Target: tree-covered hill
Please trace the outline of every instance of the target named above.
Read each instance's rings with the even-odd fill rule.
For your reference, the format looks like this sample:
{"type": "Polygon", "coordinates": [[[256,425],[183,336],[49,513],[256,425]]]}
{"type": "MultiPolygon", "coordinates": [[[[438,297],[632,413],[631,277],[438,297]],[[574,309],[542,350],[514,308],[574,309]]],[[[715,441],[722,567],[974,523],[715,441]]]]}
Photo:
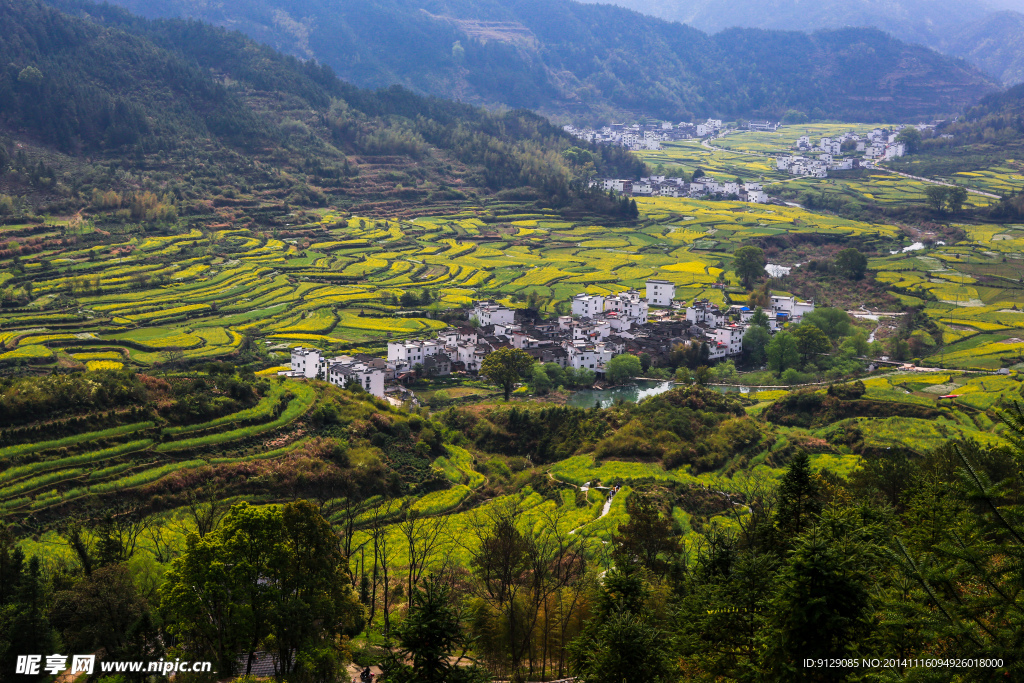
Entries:
{"type": "Polygon", "coordinates": [[[958,111],[995,87],[989,79],[965,63],[867,29],[841,30],[808,35],[780,31],[738,30],[710,36],[698,30],[609,5],[586,5],[568,1],[474,0],[415,2],[404,0],[338,4],[324,0],[250,0],[213,4],[182,0],[116,0],[118,4],[148,16],[186,16],[236,28],[289,54],[319,60],[353,83],[376,88],[398,83],[422,92],[484,104],[500,104],[585,119],[636,114],[677,120],[705,116],[777,116],[792,108],[824,116],[849,119],[906,119],[958,111]]]}
{"type": "Polygon", "coordinates": [[[401,200],[466,198],[466,193],[487,193],[529,187],[518,194],[567,206],[582,197],[578,178],[596,172],[636,175],[642,166],[621,149],[601,148],[566,156],[561,153],[578,143],[538,115],[525,111],[491,113],[475,107],[418,95],[398,87],[372,93],[344,83],[327,68],[280,54],[239,34],[197,22],[142,20],[116,8],[65,2],[65,8],[81,16],[71,16],[35,0],[0,0],[0,127],[0,193],[43,197],[57,208],[74,209],[81,185],[109,183],[100,189],[136,189],[141,179],[127,180],[117,169],[141,172],[144,188],[165,191],[169,172],[185,180],[195,198],[207,198],[214,188],[197,189],[203,175],[215,175],[214,185],[275,184],[300,204],[324,204],[328,197],[359,203],[401,200]]]}
{"type": "Polygon", "coordinates": [[[696,0],[616,0],[613,4],[671,21],[678,21],[708,32],[716,32],[735,27],[806,31],[852,27],[873,27],[887,32],[901,40],[927,46],[944,53],[965,59],[1006,85],[1024,82],[1024,52],[1020,38],[1024,21],[1024,3],[1019,0],[1000,0],[965,3],[954,0],[794,0],[723,0],[713,3],[696,0]]]}

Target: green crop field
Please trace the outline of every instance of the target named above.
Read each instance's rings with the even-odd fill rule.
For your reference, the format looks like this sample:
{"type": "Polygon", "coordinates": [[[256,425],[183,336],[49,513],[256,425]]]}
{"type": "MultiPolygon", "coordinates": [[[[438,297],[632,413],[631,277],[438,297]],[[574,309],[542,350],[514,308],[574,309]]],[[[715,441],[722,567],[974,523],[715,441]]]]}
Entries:
{"type": "MultiPolygon", "coordinates": [[[[313,345],[337,351],[381,344],[388,338],[428,336],[445,325],[421,313],[465,306],[475,299],[492,298],[516,307],[529,295],[537,296],[548,314],[579,292],[610,293],[643,286],[648,277],[676,282],[683,297],[705,296],[726,304],[722,291],[707,288],[721,278],[735,282],[730,253],[750,240],[769,238],[855,240],[877,253],[869,265],[879,281],[894,288],[905,303],[922,305],[942,328],[948,345],[997,334],[991,341],[999,344],[1024,328],[1018,279],[1024,274],[1024,231],[1017,226],[968,225],[969,245],[933,244],[922,250],[903,251],[911,242],[899,227],[886,223],[860,221],[794,207],[669,198],[639,198],[640,224],[621,227],[562,221],[555,213],[502,215],[481,211],[403,221],[366,218],[308,223],[301,234],[314,233],[324,256],[312,258],[303,246],[311,237],[278,239],[251,229],[197,229],[110,245],[82,260],[78,251],[55,250],[33,258],[37,266],[23,276],[36,298],[23,310],[0,311],[0,366],[69,366],[85,369],[152,368],[181,359],[203,361],[232,357],[255,338],[273,346],[313,345]],[[147,260],[161,254],[171,257],[157,272],[147,260]],[[148,270],[125,278],[134,265],[148,270]],[[117,253],[116,264],[104,262],[105,255],[117,253]]],[[[922,184],[879,173],[853,180],[781,179],[783,183],[854,198],[869,194],[877,201],[922,202],[922,184]]],[[[939,361],[952,367],[996,368],[1000,359],[1020,352],[1009,343],[969,354],[953,348],[939,361]]],[[[751,134],[726,137],[739,148],[751,134]]],[[[686,142],[692,154],[711,153],[686,142]]]]}

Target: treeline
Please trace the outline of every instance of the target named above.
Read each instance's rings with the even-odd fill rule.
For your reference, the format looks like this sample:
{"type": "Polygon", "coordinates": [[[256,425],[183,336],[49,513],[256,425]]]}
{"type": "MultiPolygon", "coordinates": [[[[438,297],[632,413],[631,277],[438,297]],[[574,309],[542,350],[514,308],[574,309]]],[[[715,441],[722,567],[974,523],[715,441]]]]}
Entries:
{"type": "Polygon", "coordinates": [[[1024,86],[1018,85],[1003,92],[988,95],[975,105],[967,110],[962,117],[937,129],[937,133],[955,136],[957,143],[989,142],[996,144],[1017,140],[1024,137],[1024,86]]]}
{"type": "MultiPolygon", "coordinates": [[[[187,149],[193,157],[201,153],[207,137],[276,165],[293,153],[299,166],[328,187],[358,174],[347,156],[395,156],[426,163],[430,175],[450,176],[452,163],[465,164],[467,185],[491,192],[505,190],[550,206],[586,209],[629,218],[629,212],[586,189],[584,181],[597,175],[640,177],[644,165],[624,149],[582,144],[542,117],[522,109],[499,113],[442,99],[425,97],[399,87],[373,92],[341,82],[329,68],[282,55],[239,34],[194,21],[140,19],[114,7],[70,0],[54,3],[79,17],[61,13],[33,0],[24,3],[6,0],[0,6],[0,18],[12,29],[0,37],[0,58],[8,65],[0,77],[0,101],[11,124],[66,152],[103,151],[121,156],[128,166],[142,165],[140,155],[187,149]],[[255,106],[248,97],[256,92],[314,115],[304,121],[282,116],[255,106]],[[234,84],[226,86],[213,74],[226,74],[234,84]]],[[[328,201],[321,191],[303,185],[290,194],[289,201],[321,206],[328,201]]],[[[434,195],[466,198],[442,180],[434,195]]],[[[214,165],[235,172],[231,155],[213,159],[214,165]]],[[[248,170],[263,186],[275,180],[264,171],[248,170]]],[[[9,166],[6,148],[0,166],[9,166]]]]}

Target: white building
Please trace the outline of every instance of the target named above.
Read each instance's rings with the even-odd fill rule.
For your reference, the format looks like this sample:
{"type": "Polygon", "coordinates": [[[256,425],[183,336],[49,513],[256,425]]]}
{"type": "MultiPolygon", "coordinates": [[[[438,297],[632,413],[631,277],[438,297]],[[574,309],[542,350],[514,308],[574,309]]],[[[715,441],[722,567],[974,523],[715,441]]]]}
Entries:
{"type": "Polygon", "coordinates": [[[651,305],[666,307],[671,307],[673,299],[675,298],[675,284],[670,281],[657,279],[651,279],[646,281],[646,296],[647,302],[651,305]]]}
{"type": "Polygon", "coordinates": [[[583,294],[578,294],[572,300],[571,309],[573,316],[584,317],[593,317],[604,311],[604,297],[599,295],[583,294]]]}
{"type": "Polygon", "coordinates": [[[804,315],[814,310],[814,301],[804,302],[799,301],[794,297],[788,297],[773,295],[771,298],[771,310],[777,314],[784,314],[790,321],[799,323],[804,315]]]}
{"type": "Polygon", "coordinates": [[[467,342],[463,342],[456,345],[452,359],[453,362],[459,362],[463,363],[466,370],[470,372],[478,372],[484,359],[491,350],[486,344],[471,344],[467,342]]]}
{"type": "Polygon", "coordinates": [[[714,328],[711,332],[719,347],[725,346],[725,354],[732,356],[742,354],[742,340],[746,330],[745,326],[731,324],[726,326],[714,328]]]}
{"type": "Polygon", "coordinates": [[[388,362],[394,363],[399,371],[414,368],[417,364],[421,364],[429,356],[445,352],[445,342],[439,338],[435,340],[411,340],[392,342],[388,342],[388,362]]]}
{"type": "Polygon", "coordinates": [[[692,306],[688,307],[686,311],[686,319],[690,322],[696,324],[702,324],[712,327],[717,327],[724,324],[725,320],[725,312],[721,310],[718,306],[705,299],[704,300],[694,301],[692,306]]]}
{"type": "Polygon", "coordinates": [[[291,372],[307,378],[316,378],[322,375],[325,368],[325,363],[322,355],[320,351],[316,349],[306,348],[300,346],[292,349],[290,362],[291,372]]]}
{"type": "Polygon", "coordinates": [[[368,392],[377,397],[384,398],[385,363],[381,360],[360,361],[348,356],[342,356],[326,361],[319,350],[296,347],[291,352],[291,370],[278,373],[285,376],[312,378],[322,378],[333,384],[344,387],[356,382],[368,392]]]}
{"type": "Polygon", "coordinates": [[[511,310],[499,304],[489,301],[481,301],[474,304],[473,315],[478,321],[481,326],[500,324],[512,324],[514,321],[514,312],[511,310]]]}
{"type": "Polygon", "coordinates": [[[582,341],[564,342],[564,347],[568,354],[568,364],[577,369],[588,369],[598,373],[603,373],[606,365],[613,355],[613,351],[602,343],[590,343],[582,341]]]}
{"type": "Polygon", "coordinates": [[[367,392],[380,398],[385,398],[384,385],[385,372],[383,368],[377,366],[377,364],[360,361],[348,356],[343,356],[330,360],[328,366],[327,379],[331,383],[342,387],[346,387],[354,383],[359,385],[367,392]]]}
{"type": "MultiPolygon", "coordinates": [[[[641,297],[638,291],[633,289],[604,298],[604,313],[614,312],[620,320],[627,320],[641,325],[647,322],[649,308],[649,300],[641,297]]],[[[648,292],[650,284],[648,282],[648,292]]]]}

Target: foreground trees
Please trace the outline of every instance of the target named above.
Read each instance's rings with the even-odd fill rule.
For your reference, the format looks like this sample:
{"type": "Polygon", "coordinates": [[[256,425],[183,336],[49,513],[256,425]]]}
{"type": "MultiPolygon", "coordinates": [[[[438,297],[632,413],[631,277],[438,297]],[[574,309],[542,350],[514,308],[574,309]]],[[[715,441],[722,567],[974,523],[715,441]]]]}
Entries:
{"type": "Polygon", "coordinates": [[[306,668],[325,675],[341,664],[335,636],[358,633],[362,627],[362,613],[343,568],[345,559],[340,552],[336,535],[309,502],[302,501],[281,507],[256,508],[244,503],[234,506],[219,529],[203,538],[192,536],[185,554],[173,563],[161,592],[161,608],[171,633],[177,640],[181,650],[196,658],[199,654],[216,660],[221,672],[235,671],[238,653],[247,655],[241,673],[250,674],[256,651],[271,647],[275,648],[282,674],[291,674],[306,668]]]}
{"type": "MultiPolygon", "coordinates": [[[[0,531],[0,666],[13,666],[18,655],[34,652],[101,652],[108,661],[171,659],[216,660],[218,677],[250,671],[256,652],[272,652],[281,678],[296,683],[335,681],[349,652],[362,661],[384,664],[390,681],[476,681],[487,676],[519,682],[576,676],[585,683],[722,681],[1013,680],[1024,679],[1024,590],[1020,569],[1024,560],[1024,409],[1011,404],[1004,417],[1006,446],[952,443],[929,453],[864,448],[861,467],[845,478],[815,467],[824,444],[795,440],[767,450],[744,450],[770,434],[728,397],[691,388],[603,416],[629,416],[628,425],[606,437],[595,410],[562,409],[528,418],[520,407],[503,407],[511,433],[565,423],[577,431],[590,424],[608,458],[658,445],[721,447],[731,452],[764,453],[778,473],[737,472],[726,490],[659,479],[621,487],[607,508],[594,496],[523,469],[519,489],[501,491],[451,516],[433,515],[386,490],[329,489],[334,528],[305,500],[276,506],[235,505],[223,518],[194,498],[177,519],[193,532],[178,558],[164,548],[133,550],[136,526],[127,511],[98,513],[92,525],[71,521],[63,531],[83,548],[45,571],[38,558],[26,559],[10,533],[0,531]],[[900,664],[885,670],[803,668],[804,658],[869,658],[881,655],[896,658],[990,658],[1004,663],[987,668],[928,671],[900,664]],[[166,555],[167,572],[150,571],[156,551],[166,555]],[[723,419],[720,429],[704,431],[711,419],[723,419]]],[[[828,401],[857,401],[865,394],[863,384],[830,387],[828,401]]]]}

